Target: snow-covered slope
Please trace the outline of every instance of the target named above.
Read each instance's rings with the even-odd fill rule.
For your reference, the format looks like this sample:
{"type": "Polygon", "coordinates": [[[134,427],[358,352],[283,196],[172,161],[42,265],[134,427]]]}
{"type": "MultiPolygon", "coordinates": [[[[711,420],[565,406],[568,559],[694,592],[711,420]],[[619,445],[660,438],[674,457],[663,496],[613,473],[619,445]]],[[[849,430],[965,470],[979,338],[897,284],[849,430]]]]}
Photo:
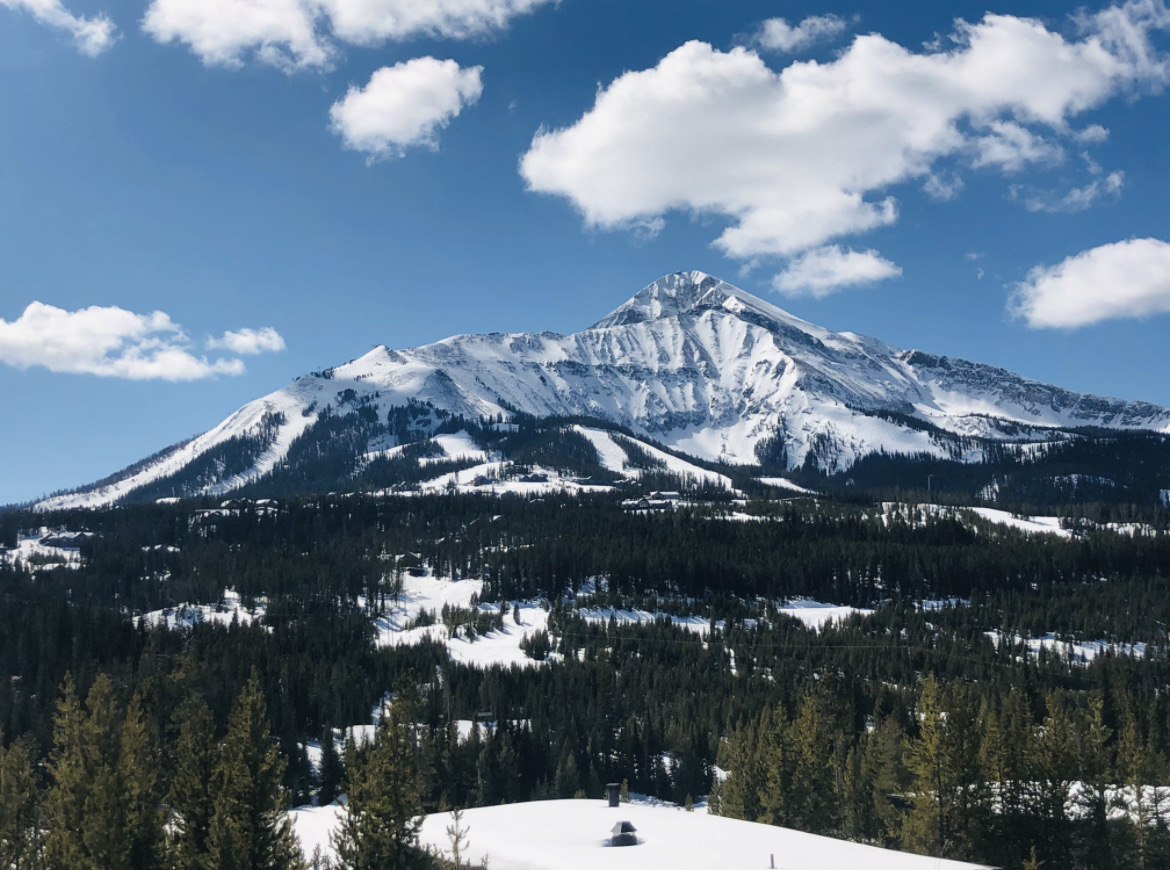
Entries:
{"type": "MultiPolygon", "coordinates": [[[[199,467],[199,491],[218,494],[260,477],[283,462],[295,440],[326,416],[371,409],[384,422],[390,409],[415,402],[470,419],[512,417],[515,410],[538,418],[583,416],[608,420],[694,457],[736,464],[756,464],[760,448],[794,468],[810,458],[825,471],[843,470],[870,452],[925,454],[971,461],[983,457],[979,445],[952,436],[976,436],[998,440],[1034,440],[1053,428],[1091,426],[1170,432],[1170,410],[1147,403],[1078,394],[981,364],[898,349],[870,337],[822,329],[701,271],[663,276],[589,329],[567,336],[550,333],[463,335],[406,351],[379,347],[344,366],[300,378],[285,388],[245,406],[213,430],[100,485],[42,502],[41,507],[92,506],[111,502],[190,467],[199,467]]],[[[478,456],[478,446],[454,438],[438,445],[444,455],[478,456]]],[[[381,436],[354,456],[386,455],[398,443],[381,436]]],[[[625,463],[603,440],[591,438],[603,463],[625,463]]]]}
{"type": "MultiPolygon", "coordinates": [[[[487,857],[494,870],[592,870],[601,866],[627,870],[747,870],[772,867],[788,870],[975,870],[977,865],[913,855],[752,822],[721,818],[660,803],[636,802],[609,808],[604,801],[580,799],[524,803],[465,810],[462,823],[469,836],[464,856],[476,863],[487,857]],[[624,848],[609,845],[610,831],[619,820],[632,823],[639,844],[624,848]]],[[[340,808],[337,804],[325,807],[304,807],[289,813],[306,856],[319,847],[324,855],[332,852],[329,837],[338,824],[340,808]]],[[[444,854],[449,848],[447,830],[453,819],[446,813],[428,817],[423,824],[419,842],[444,854]]]]}

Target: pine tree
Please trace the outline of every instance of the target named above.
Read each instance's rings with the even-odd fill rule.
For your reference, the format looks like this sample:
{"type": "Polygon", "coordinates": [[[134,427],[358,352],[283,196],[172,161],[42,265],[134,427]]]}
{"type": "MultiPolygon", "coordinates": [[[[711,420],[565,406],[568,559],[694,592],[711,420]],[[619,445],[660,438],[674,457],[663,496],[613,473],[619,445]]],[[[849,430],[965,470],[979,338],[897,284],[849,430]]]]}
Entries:
{"type": "Polygon", "coordinates": [[[814,833],[826,833],[836,828],[835,809],[832,799],[834,789],[830,779],[829,760],[832,744],[824,701],[819,692],[809,692],[802,698],[798,713],[790,730],[790,743],[793,759],[788,812],[789,823],[798,829],[814,833]]]}
{"type": "Polygon", "coordinates": [[[1128,805],[1130,820],[1133,832],[1134,853],[1132,866],[1141,870],[1151,867],[1152,837],[1151,801],[1147,791],[1147,784],[1152,781],[1151,772],[1151,759],[1147,744],[1141,737],[1134,716],[1130,712],[1122,729],[1118,751],[1118,766],[1129,798],[1128,805]]]}
{"type": "Polygon", "coordinates": [[[39,865],[40,853],[38,814],[41,800],[30,756],[21,742],[15,742],[5,751],[3,735],[0,731],[0,867],[10,870],[32,870],[39,865]]]}
{"type": "Polygon", "coordinates": [[[172,752],[172,774],[167,800],[173,813],[170,829],[170,856],[174,870],[202,870],[207,862],[211,821],[215,808],[215,797],[210,787],[215,767],[216,755],[214,725],[211,711],[201,699],[189,698],[177,709],[174,720],[178,727],[178,734],[172,752]]]}
{"type": "Polygon", "coordinates": [[[566,738],[555,770],[553,788],[558,798],[570,798],[580,787],[580,779],[576,757],[569,740],[566,738]]]}
{"type": "Polygon", "coordinates": [[[901,818],[892,798],[903,791],[899,774],[901,770],[901,730],[893,720],[887,719],[878,724],[865,738],[860,764],[861,768],[861,781],[869,790],[869,801],[858,798],[867,817],[864,823],[865,838],[887,845],[898,837],[901,818]]]}
{"type": "Polygon", "coordinates": [[[1089,825],[1086,849],[1086,864],[1095,868],[1109,867],[1110,857],[1108,821],[1109,799],[1108,791],[1114,766],[1110,744],[1113,732],[1105,722],[1103,698],[1093,698],[1089,705],[1089,716],[1087,729],[1082,729],[1082,776],[1085,786],[1080,795],[1080,810],[1086,815],[1089,825]]]}
{"type": "Polygon", "coordinates": [[[281,789],[284,761],[272,739],[264,701],[257,677],[254,673],[236,700],[228,720],[228,729],[221,746],[211,780],[216,806],[209,826],[208,853],[211,866],[219,870],[290,870],[303,867],[303,860],[289,821],[283,814],[284,800],[281,789]]]}
{"type": "Polygon", "coordinates": [[[119,711],[112,682],[105,674],[98,676],[88,694],[84,711],[78,701],[72,679],[67,677],[54,726],[54,748],[50,758],[50,772],[53,783],[46,798],[46,861],[50,870],[103,870],[111,867],[146,870],[160,866],[161,823],[157,815],[157,764],[152,740],[136,697],[124,715],[119,711]]]}
{"type": "Polygon", "coordinates": [[[142,710],[141,698],[136,694],[130,700],[121,724],[117,767],[118,787],[122,803],[122,822],[127,861],[123,866],[130,868],[151,868],[160,866],[163,853],[162,821],[158,810],[160,794],[158,770],[158,754],[150,724],[142,710]]]}
{"type": "Polygon", "coordinates": [[[903,825],[903,842],[909,850],[938,857],[947,854],[951,844],[952,771],[948,767],[946,744],[946,728],[940,688],[932,675],[925,680],[918,703],[919,735],[907,744],[906,765],[912,777],[913,806],[903,825]]]}
{"type": "Polygon", "coordinates": [[[748,747],[746,787],[749,781],[755,782],[757,788],[755,796],[748,793],[733,794],[733,809],[742,802],[744,818],[776,825],[788,825],[790,815],[794,754],[791,749],[790,729],[782,707],[778,705],[770,713],[766,708],[761,717],[758,737],[753,751],[748,747]]]}
{"type": "Polygon", "coordinates": [[[1071,786],[1078,776],[1080,766],[1079,751],[1074,723],[1060,699],[1055,695],[1050,695],[1047,700],[1049,715],[1045,718],[1042,731],[1033,746],[1033,763],[1037,784],[1036,807],[1046,835],[1047,844],[1043,851],[1044,858],[1052,864],[1067,866],[1071,863],[1069,814],[1071,786]]]}
{"type": "Polygon", "coordinates": [[[329,725],[322,730],[321,742],[322,756],[321,754],[318,800],[318,804],[323,806],[331,803],[336,799],[343,774],[342,762],[336,747],[333,730],[329,725]]]}
{"type": "Polygon", "coordinates": [[[446,828],[451,855],[451,870],[463,870],[464,865],[463,857],[468,844],[469,828],[463,825],[463,810],[457,807],[451,811],[452,824],[446,828]]]}
{"type": "Polygon", "coordinates": [[[405,870],[429,867],[429,857],[417,847],[417,836],[422,823],[419,775],[412,737],[413,727],[396,702],[384,716],[376,731],[373,744],[361,759],[346,769],[346,786],[347,800],[340,827],[332,837],[340,870],[405,870]]]}

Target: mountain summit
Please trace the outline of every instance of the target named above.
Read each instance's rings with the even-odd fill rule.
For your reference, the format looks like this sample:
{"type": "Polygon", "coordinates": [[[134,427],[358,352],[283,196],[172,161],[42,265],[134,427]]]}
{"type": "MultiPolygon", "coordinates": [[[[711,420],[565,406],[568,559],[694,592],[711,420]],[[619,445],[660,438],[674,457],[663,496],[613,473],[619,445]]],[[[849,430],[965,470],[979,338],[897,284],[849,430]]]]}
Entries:
{"type": "Polygon", "coordinates": [[[1151,404],[1075,393],[987,365],[896,348],[866,336],[831,331],[802,320],[713,276],[692,270],[661,277],[586,330],[566,336],[546,332],[457,336],[406,351],[379,347],[350,363],[302,377],[276,392],[248,404],[212,430],[95,485],[41,502],[42,508],[95,505],[148,494],[221,494],[264,479],[294,461],[309,462],[307,444],[327,437],[333,459],[344,442],[351,470],[437,432],[448,419],[590,418],[611,423],[684,454],[712,462],[841,471],[871,453],[931,456],[969,462],[983,461],[989,444],[1050,441],[1069,428],[1089,427],[1170,432],[1170,410],[1151,404]]]}

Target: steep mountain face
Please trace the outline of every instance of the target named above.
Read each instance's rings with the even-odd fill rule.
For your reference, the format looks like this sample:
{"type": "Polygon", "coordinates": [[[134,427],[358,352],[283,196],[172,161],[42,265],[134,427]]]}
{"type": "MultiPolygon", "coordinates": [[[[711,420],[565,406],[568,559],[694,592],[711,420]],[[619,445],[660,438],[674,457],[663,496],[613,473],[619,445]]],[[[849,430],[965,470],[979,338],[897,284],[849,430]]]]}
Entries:
{"type": "Polygon", "coordinates": [[[567,336],[550,333],[463,335],[406,351],[380,347],[346,365],[300,378],[277,392],[246,405],[214,429],[93,486],[40,503],[43,508],[105,504],[128,496],[230,492],[304,458],[328,431],[332,459],[355,468],[432,434],[447,418],[504,421],[517,417],[586,417],[609,421],[693,457],[714,462],[844,470],[871,453],[919,454],[970,462],[982,460],[989,443],[1051,441],[1071,427],[1093,427],[1170,432],[1170,408],[1074,393],[986,365],[895,348],[876,339],[817,327],[714,277],[698,272],[681,272],[657,280],[589,329],[567,336]]]}

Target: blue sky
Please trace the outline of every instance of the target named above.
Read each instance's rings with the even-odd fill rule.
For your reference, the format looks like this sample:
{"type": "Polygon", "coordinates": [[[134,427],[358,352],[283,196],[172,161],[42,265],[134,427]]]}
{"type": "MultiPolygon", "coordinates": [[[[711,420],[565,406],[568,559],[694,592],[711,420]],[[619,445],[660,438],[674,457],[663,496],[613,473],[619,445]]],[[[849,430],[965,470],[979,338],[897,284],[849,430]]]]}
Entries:
{"type": "Polygon", "coordinates": [[[268,16],[253,21],[243,0],[0,0],[0,398],[0,504],[87,482],[214,425],[237,407],[303,373],[357,357],[377,343],[404,348],[463,332],[582,329],[661,274],[694,267],[721,276],[813,322],[915,348],[987,362],[1070,388],[1170,405],[1166,349],[1170,335],[1170,13],[1162,0],[1086,7],[1073,17],[1064,3],[841,4],[627,0],[265,0],[268,16]]]}

